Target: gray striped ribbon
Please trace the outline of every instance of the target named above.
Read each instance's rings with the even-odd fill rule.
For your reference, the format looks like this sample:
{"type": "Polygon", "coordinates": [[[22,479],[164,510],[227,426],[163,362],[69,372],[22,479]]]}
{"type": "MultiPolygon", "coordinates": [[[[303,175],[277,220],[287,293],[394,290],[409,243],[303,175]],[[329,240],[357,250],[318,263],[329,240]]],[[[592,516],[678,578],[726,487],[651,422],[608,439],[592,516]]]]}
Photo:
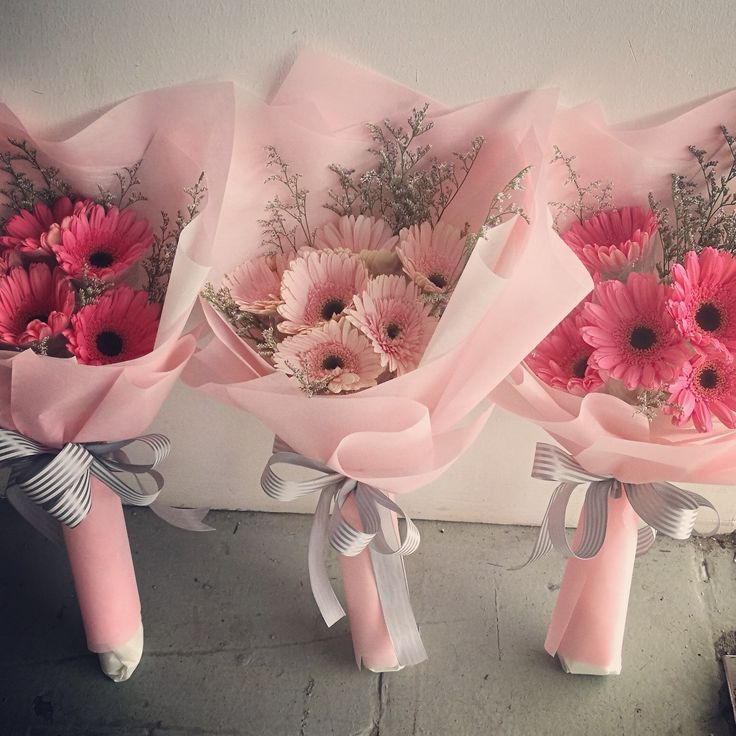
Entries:
{"type": "MultiPolygon", "coordinates": [[[[638,532],[637,556],[645,554],[654,543],[656,531],[676,539],[688,539],[692,534],[700,507],[710,508],[719,516],[714,506],[701,495],[681,489],[667,482],[636,484],[624,483],[614,478],[588,472],[569,454],[558,447],[538,442],[531,477],[559,482],[552,496],[542,522],[541,528],[531,555],[523,567],[535,561],[554,549],[566,556],[585,560],[593,557],[600,551],[605,539],[607,523],[608,494],[618,497],[624,492],[634,510],[644,523],[638,532]],[[565,530],[566,509],[572,492],[582,483],[589,483],[581,513],[583,532],[575,550],[570,549],[565,530]]],[[[707,533],[715,533],[719,526],[718,520],[713,530],[707,533]]]]}
{"type": "Polygon", "coordinates": [[[367,548],[370,553],[378,592],[387,629],[400,665],[415,665],[427,658],[411,605],[403,557],[417,550],[421,537],[416,526],[400,506],[380,490],[336,472],[327,466],[296,453],[277,438],[272,455],[263,471],[261,482],[264,492],[274,500],[289,501],[314,493],[320,493],[310,535],[308,557],[308,567],[313,596],[328,627],[346,615],[331,585],[326,566],[326,553],[328,545],[341,554],[355,557],[367,548]],[[279,463],[315,471],[319,474],[308,480],[288,480],[278,475],[273,467],[279,463]],[[361,520],[362,530],[354,527],[344,518],[341,509],[352,494],[361,520]],[[397,532],[394,514],[404,519],[406,528],[403,537],[397,532]]]}
{"type": "Polygon", "coordinates": [[[160,434],[151,434],[117,442],[69,443],[60,448],[47,447],[15,431],[0,428],[0,467],[7,467],[11,470],[7,490],[8,499],[24,517],[45,535],[56,542],[60,537],[57,521],[70,527],[76,527],[89,513],[91,506],[90,478],[94,476],[120,497],[124,504],[139,506],[151,506],[158,515],[166,518],[168,512],[175,512],[173,517],[166,520],[180,527],[195,530],[210,529],[201,523],[204,509],[167,509],[154,503],[163,487],[163,477],[155,468],[166,459],[171,448],[168,438],[160,434]],[[131,464],[123,449],[134,444],[142,444],[152,451],[152,461],[144,464],[131,464]],[[147,491],[140,480],[145,477],[152,479],[156,487],[147,491]],[[139,488],[133,487],[122,477],[126,474],[132,476],[139,488]]]}

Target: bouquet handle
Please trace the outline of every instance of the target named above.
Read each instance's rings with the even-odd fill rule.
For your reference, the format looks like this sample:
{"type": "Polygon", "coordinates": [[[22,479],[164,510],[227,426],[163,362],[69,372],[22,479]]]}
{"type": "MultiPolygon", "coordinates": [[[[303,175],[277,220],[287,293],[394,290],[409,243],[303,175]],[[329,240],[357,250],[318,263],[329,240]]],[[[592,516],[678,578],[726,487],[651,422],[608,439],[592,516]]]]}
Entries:
{"type": "MultiPolygon", "coordinates": [[[[394,646],[389,635],[377,586],[370,549],[366,548],[356,556],[339,555],[339,559],[346,599],[346,605],[357,666],[362,664],[368,669],[374,672],[395,671],[401,669],[394,646]]],[[[362,529],[360,516],[354,499],[351,495],[341,509],[346,520],[357,529],[362,529]]]]}
{"type": "Polygon", "coordinates": [[[143,632],[140,601],[121,499],[94,475],[90,480],[92,504],[88,515],[75,527],[63,527],[64,541],[71,566],[89,650],[98,654],[103,672],[115,682],[127,681],[140,662],[143,648],[143,632]]]}
{"type": "MultiPolygon", "coordinates": [[[[556,654],[564,670],[571,674],[605,675],[620,674],[622,666],[622,647],[635,558],[637,553],[639,519],[625,493],[616,497],[610,493],[608,497],[608,522],[603,545],[596,556],[586,560],[572,557],[567,560],[565,571],[545,642],[545,649],[552,657],[556,654]]],[[[574,548],[582,537],[583,527],[581,515],[574,548]]]]}

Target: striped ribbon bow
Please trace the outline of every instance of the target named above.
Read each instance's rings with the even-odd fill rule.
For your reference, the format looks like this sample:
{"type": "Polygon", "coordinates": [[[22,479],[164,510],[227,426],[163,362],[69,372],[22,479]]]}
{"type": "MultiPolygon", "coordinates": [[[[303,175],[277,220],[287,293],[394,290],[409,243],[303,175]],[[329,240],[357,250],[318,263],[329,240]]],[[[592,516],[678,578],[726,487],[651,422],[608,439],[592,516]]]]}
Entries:
{"type": "Polygon", "coordinates": [[[313,596],[328,627],[346,615],[331,585],[326,565],[327,545],[345,556],[356,556],[367,548],[370,552],[378,592],[387,629],[400,665],[412,665],[424,661],[427,657],[418,629],[411,605],[403,557],[417,550],[421,537],[416,526],[403,509],[384,493],[376,488],[345,476],[322,464],[296,453],[276,438],[272,455],[262,473],[261,484],[267,496],[280,501],[290,501],[314,493],[320,494],[310,534],[308,557],[309,575],[313,596]],[[316,471],[319,475],[309,480],[287,480],[277,474],[273,465],[284,464],[316,471]],[[344,518],[341,507],[353,496],[363,529],[357,529],[344,518]],[[397,530],[394,514],[404,518],[406,527],[403,538],[397,530]]]}
{"type": "MultiPolygon", "coordinates": [[[[713,505],[699,494],[681,489],[667,482],[637,484],[625,483],[611,477],[601,476],[587,471],[569,454],[558,447],[538,442],[531,477],[559,482],[550,500],[534,547],[529,559],[521,567],[528,565],[554,549],[566,557],[590,559],[599,552],[605,539],[607,523],[608,495],[618,498],[624,492],[634,510],[644,523],[638,532],[637,556],[645,554],[654,543],[656,531],[676,539],[687,539],[692,535],[699,508],[709,508],[719,515],[713,505]],[[581,513],[582,535],[575,550],[570,549],[565,531],[566,508],[572,493],[580,483],[589,483],[581,513]]],[[[717,520],[715,527],[710,533],[715,533],[720,525],[717,520]]]]}
{"type": "Polygon", "coordinates": [[[15,431],[0,428],[0,467],[11,468],[7,491],[8,498],[28,520],[37,525],[34,518],[29,518],[25,510],[28,500],[59,522],[71,527],[78,525],[90,511],[91,505],[90,477],[95,476],[120,497],[124,503],[140,506],[150,505],[156,500],[163,486],[163,477],[155,469],[169,454],[170,442],[165,436],[158,434],[146,435],[122,441],[106,443],[68,443],[59,449],[47,447],[15,431]],[[153,453],[152,462],[145,464],[131,464],[122,449],[135,443],[145,444],[153,453]],[[139,481],[142,475],[154,480],[155,489],[147,492],[139,481]],[[132,474],[140,488],[134,488],[122,479],[122,474],[132,474]]]}

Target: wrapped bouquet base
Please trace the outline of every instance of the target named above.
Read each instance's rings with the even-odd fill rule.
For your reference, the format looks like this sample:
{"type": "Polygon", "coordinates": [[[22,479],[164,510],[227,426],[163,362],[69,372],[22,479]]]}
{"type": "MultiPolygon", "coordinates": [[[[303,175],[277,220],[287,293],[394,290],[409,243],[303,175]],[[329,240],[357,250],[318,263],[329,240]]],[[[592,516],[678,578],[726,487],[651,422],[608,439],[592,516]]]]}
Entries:
{"type": "MultiPolygon", "coordinates": [[[[383,608],[376,581],[370,549],[365,549],[355,556],[340,555],[339,559],[346,599],[346,605],[355,655],[358,666],[362,665],[374,672],[385,672],[401,670],[404,665],[400,664],[386,625],[383,608]]],[[[345,519],[355,528],[363,529],[356,503],[351,497],[342,508],[345,519]]]]}
{"type": "Polygon", "coordinates": [[[143,653],[144,637],[142,622],[133,637],[126,643],[112,651],[98,653],[100,666],[104,674],[115,682],[123,682],[130,678],[140,662],[143,653]]]}
{"type": "Polygon", "coordinates": [[[143,649],[143,628],[141,618],[141,607],[121,499],[94,476],[91,480],[91,509],[85,517],[76,527],[63,527],[64,539],[72,570],[89,649],[98,654],[103,672],[116,682],[128,680],[140,661],[143,649]]]}
{"type": "MultiPolygon", "coordinates": [[[[563,669],[570,674],[597,675],[620,675],[622,664],[622,648],[631,583],[638,542],[638,518],[624,494],[617,497],[608,495],[608,520],[604,542],[598,554],[590,559],[569,558],[545,642],[545,650],[552,655],[556,654],[563,669]]],[[[577,549],[583,536],[584,519],[580,520],[574,545],[577,549]]]]}
{"type": "Polygon", "coordinates": [[[622,647],[635,558],[651,549],[657,531],[676,539],[687,539],[692,535],[698,511],[702,506],[716,510],[708,500],[697,494],[664,482],[634,484],[586,471],[573,457],[557,447],[540,443],[535,454],[533,477],[559,482],[552,496],[529,563],[554,549],[568,558],[560,590],[545,642],[547,653],[557,656],[564,670],[572,674],[603,675],[620,674],[622,666],[622,647]],[[565,531],[565,517],[569,498],[578,485],[587,481],[588,485],[573,548],[569,546],[565,531]]]}
{"type": "Polygon", "coordinates": [[[322,464],[295,453],[277,438],[273,454],[262,475],[262,486],[267,495],[277,500],[287,501],[316,492],[320,494],[310,535],[308,560],[310,581],[314,598],[327,625],[331,626],[346,614],[332,588],[325,564],[325,556],[329,547],[338,552],[344,585],[356,663],[375,672],[395,671],[424,661],[427,657],[412,610],[403,558],[418,548],[420,539],[419,532],[411,520],[389,496],[378,489],[347,477],[322,464]],[[315,471],[319,474],[307,480],[285,479],[274,470],[273,465],[284,465],[315,471]],[[405,535],[399,534],[398,515],[404,518],[406,526],[405,535]]]}

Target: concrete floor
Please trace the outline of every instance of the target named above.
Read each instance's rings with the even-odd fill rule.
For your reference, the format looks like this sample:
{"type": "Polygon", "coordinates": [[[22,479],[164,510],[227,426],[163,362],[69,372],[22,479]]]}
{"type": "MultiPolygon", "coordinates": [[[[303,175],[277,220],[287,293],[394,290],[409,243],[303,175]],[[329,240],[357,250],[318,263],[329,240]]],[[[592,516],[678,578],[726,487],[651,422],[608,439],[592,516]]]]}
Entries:
{"type": "Polygon", "coordinates": [[[170,528],[147,511],[130,511],[128,519],[144,610],[147,648],[142,664],[129,682],[116,685],[104,678],[86,647],[65,558],[3,504],[0,510],[0,736],[371,736],[560,735],[597,734],[717,736],[735,733],[716,649],[736,626],[736,566],[730,539],[678,543],[665,539],[636,564],[622,676],[607,678],[566,676],[541,648],[562,571],[562,560],[551,556],[525,570],[510,573],[505,568],[526,558],[536,532],[529,528],[421,522],[422,546],[407,563],[415,610],[431,659],[418,667],[382,676],[355,669],[346,622],[327,629],[318,617],[306,579],[306,550],[309,516],[216,512],[210,518],[217,532],[195,536],[170,528]]]}

